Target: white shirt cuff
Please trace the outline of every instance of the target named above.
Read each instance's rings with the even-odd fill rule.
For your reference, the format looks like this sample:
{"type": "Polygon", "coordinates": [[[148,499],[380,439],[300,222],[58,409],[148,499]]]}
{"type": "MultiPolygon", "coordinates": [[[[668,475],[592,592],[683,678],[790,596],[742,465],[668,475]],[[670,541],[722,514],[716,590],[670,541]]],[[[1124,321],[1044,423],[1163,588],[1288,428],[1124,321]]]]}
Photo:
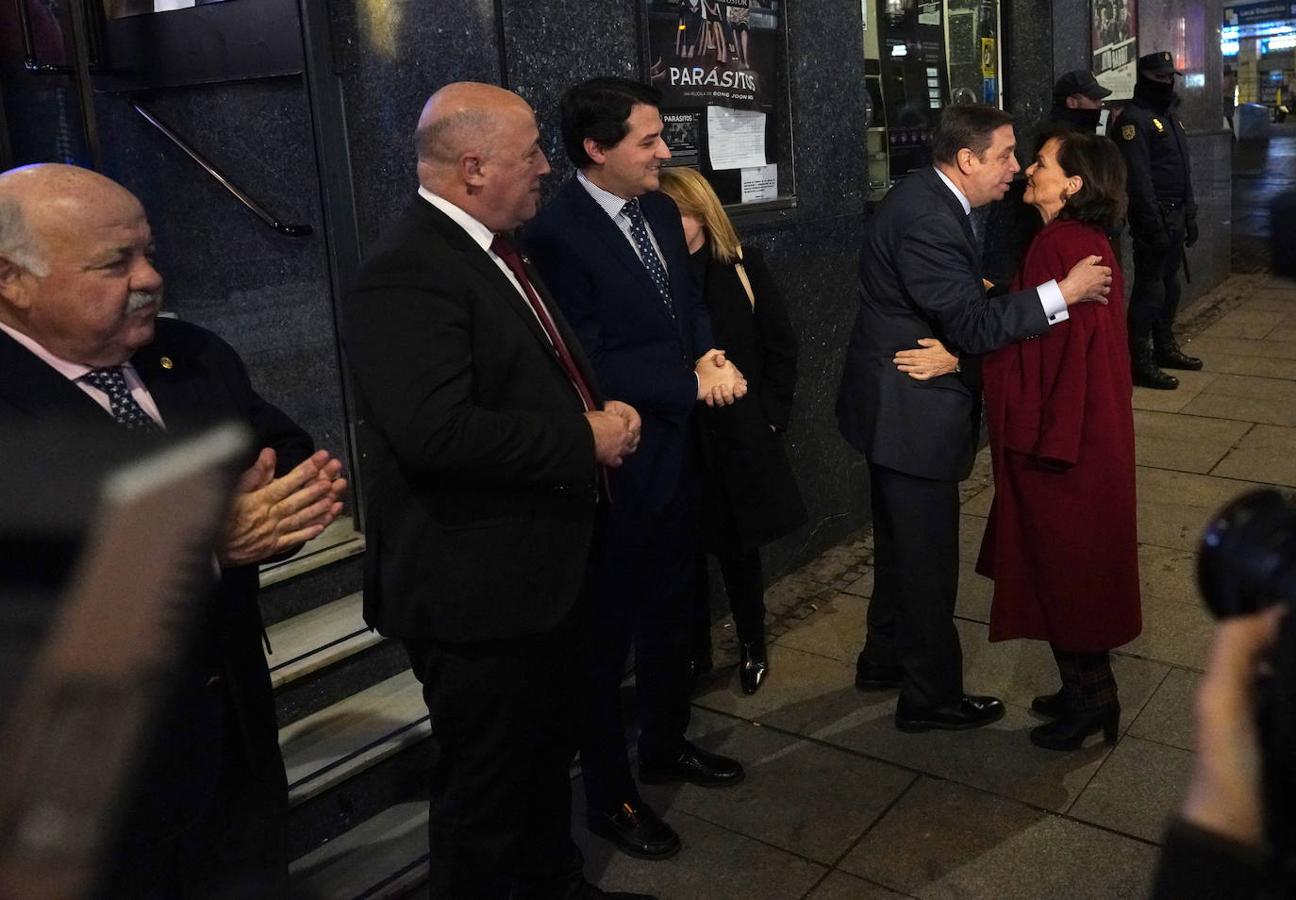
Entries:
{"type": "Polygon", "coordinates": [[[1051,280],[1038,286],[1037,291],[1045,314],[1051,326],[1068,320],[1069,316],[1067,305],[1056,280],[1051,280]]]}

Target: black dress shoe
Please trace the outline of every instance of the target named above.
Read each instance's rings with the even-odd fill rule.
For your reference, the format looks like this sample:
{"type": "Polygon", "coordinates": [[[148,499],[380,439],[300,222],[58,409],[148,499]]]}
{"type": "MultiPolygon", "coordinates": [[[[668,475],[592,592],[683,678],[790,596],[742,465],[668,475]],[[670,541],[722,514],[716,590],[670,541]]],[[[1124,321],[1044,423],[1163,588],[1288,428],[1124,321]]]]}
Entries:
{"type": "Polygon", "coordinates": [[[1058,718],[1066,714],[1066,705],[1064,689],[1059,689],[1057,693],[1037,696],[1032,701],[1031,708],[1036,712],[1052,718],[1058,718]]]}
{"type": "Polygon", "coordinates": [[[625,802],[616,811],[609,813],[590,813],[587,818],[588,827],[592,833],[608,840],[623,852],[635,857],[654,860],[672,857],[679,851],[681,844],[678,834],[645,803],[639,802],[625,802]]]}
{"type": "Polygon", "coordinates": [[[1069,712],[1055,721],[1032,729],[1030,733],[1030,742],[1042,748],[1063,751],[1072,751],[1080,748],[1087,737],[1102,730],[1106,744],[1114,745],[1117,741],[1119,731],[1120,709],[1118,705],[1103,709],[1080,712],[1069,712]]]}
{"type": "Polygon", "coordinates": [[[679,757],[672,761],[662,762],[639,761],[639,780],[648,784],[662,784],[672,782],[686,782],[705,787],[726,787],[739,783],[744,778],[744,770],[737,761],[705,751],[686,741],[679,757]]]}
{"type": "Polygon", "coordinates": [[[769,669],[765,644],[763,639],[755,642],[740,642],[740,660],[738,669],[741,688],[745,694],[752,695],[758,690],[768,674],[769,669]]]}
{"type": "Polygon", "coordinates": [[[868,662],[861,658],[857,662],[856,687],[862,690],[879,690],[898,689],[903,685],[903,668],[898,665],[885,665],[868,662]]]}
{"type": "Polygon", "coordinates": [[[1159,367],[1183,370],[1197,371],[1203,369],[1203,361],[1199,358],[1186,355],[1174,340],[1164,342],[1157,342],[1155,349],[1155,362],[1159,367]]]}
{"type": "Polygon", "coordinates": [[[976,728],[995,722],[1003,716],[1005,711],[1004,705],[997,697],[965,695],[959,701],[939,707],[917,707],[906,703],[903,697],[898,701],[895,716],[895,723],[898,729],[909,733],[934,729],[951,730],[962,730],[976,728]]]}

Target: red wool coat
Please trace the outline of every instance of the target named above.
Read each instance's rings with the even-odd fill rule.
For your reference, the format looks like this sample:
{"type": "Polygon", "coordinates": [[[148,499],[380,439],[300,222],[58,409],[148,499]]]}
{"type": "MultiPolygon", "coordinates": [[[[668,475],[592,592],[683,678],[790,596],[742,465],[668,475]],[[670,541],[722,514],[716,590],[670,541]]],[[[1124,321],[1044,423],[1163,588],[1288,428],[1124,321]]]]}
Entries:
{"type": "Polygon", "coordinates": [[[983,359],[984,389],[996,491],[976,570],[995,581],[989,640],[1020,638],[1046,639],[1057,649],[1080,652],[1108,650],[1132,640],[1141,630],[1137,545],[1132,388],[1122,278],[1107,237],[1097,228],[1071,220],[1055,220],[1038,233],[1028,250],[1013,290],[1065,277],[1071,266],[1086,256],[1099,254],[1114,273],[1108,304],[1086,303],[1070,307],[1070,320],[1052,327],[1047,334],[997,350],[983,359]]]}

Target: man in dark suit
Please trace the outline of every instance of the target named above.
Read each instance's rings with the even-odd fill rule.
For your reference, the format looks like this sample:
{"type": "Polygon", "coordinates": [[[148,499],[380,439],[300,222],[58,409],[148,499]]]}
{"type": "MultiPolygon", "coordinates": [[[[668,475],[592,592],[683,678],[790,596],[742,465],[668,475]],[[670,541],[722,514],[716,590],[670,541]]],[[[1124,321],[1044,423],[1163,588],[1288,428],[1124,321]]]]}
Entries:
{"type": "MultiPolygon", "coordinates": [[[[84,435],[86,454],[124,428],[144,452],[165,435],[184,435],[231,419],[245,423],[254,434],[259,451],[242,477],[217,553],[221,578],[203,612],[195,641],[157,725],[158,739],[141,766],[143,787],[130,802],[106,882],[111,896],[285,896],[287,873],[284,833],[287,792],[267,665],[261,647],[262,624],[257,605],[257,563],[295,551],[302,542],[318,535],[341,511],[341,464],[322,451],[312,454],[312,440],[283,413],[254,393],[242,362],[228,345],[201,327],[158,317],[163,280],[152,264],[152,239],[143,208],[127,190],[94,172],[64,165],[36,165],[0,174],[0,409],[0,426],[45,427],[84,435]]],[[[70,574],[71,559],[33,575],[54,588],[70,574]]]]}
{"type": "Polygon", "coordinates": [[[998,698],[963,694],[961,648],[952,620],[958,581],[959,482],[970,473],[979,432],[980,380],[975,357],[1005,344],[1039,334],[1066,318],[1067,305],[1106,294],[1111,272],[1093,256],[1078,264],[1062,282],[1052,282],[991,301],[987,298],[969,215],[971,209],[1002,198],[1018,168],[1011,116],[988,106],[947,107],[933,141],[934,167],[913,173],[890,191],[868,224],[860,265],[860,305],[849,345],[836,409],[842,434],[868,459],[875,545],[875,588],[869,610],[867,642],[858,659],[857,685],[863,689],[901,688],[895,719],[901,730],[974,728],[997,720],[1005,712],[998,698]],[[934,336],[961,357],[961,368],[931,380],[915,380],[893,363],[895,354],[934,336]]]}
{"type": "Polygon", "coordinates": [[[705,752],[683,738],[688,724],[688,613],[695,591],[693,556],[697,549],[699,482],[692,414],[697,402],[729,403],[746,391],[740,374],[713,345],[711,327],[699,293],[690,276],[681,222],[675,203],[657,191],[659,167],[670,154],[661,137],[660,94],[655,89],[624,79],[603,77],[571,88],[561,100],[563,139],[569,157],[579,170],[525,231],[526,242],[606,390],[633,403],[643,417],[642,447],[611,480],[613,501],[597,541],[590,568],[592,615],[591,662],[593,700],[581,750],[589,828],[633,855],[663,859],[679,850],[679,838],[640,797],[630,772],[618,693],[629,649],[634,642],[640,736],[638,741],[640,780],[652,783],[682,780],[708,786],[729,786],[743,777],[737,762],[705,752]]]}
{"type": "Polygon", "coordinates": [[[570,836],[570,768],[585,689],[580,655],[583,576],[604,475],[638,445],[639,419],[633,408],[603,396],[577,341],[539,277],[505,234],[532,217],[538,205],[540,178],[549,171],[531,108],[512,92],[485,84],[457,83],[441,88],[427,101],[416,129],[419,193],[374,247],[344,305],[343,336],[362,415],[361,441],[368,488],[365,618],[378,632],[404,641],[430,711],[434,757],[430,781],[431,894],[449,898],[588,898],[606,896],[583,881],[581,856],[570,836]]]}

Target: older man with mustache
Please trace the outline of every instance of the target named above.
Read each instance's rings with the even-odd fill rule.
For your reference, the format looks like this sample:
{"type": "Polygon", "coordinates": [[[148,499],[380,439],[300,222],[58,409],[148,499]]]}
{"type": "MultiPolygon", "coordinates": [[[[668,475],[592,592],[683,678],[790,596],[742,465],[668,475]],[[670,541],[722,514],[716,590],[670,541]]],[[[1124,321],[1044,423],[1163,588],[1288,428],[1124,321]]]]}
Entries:
{"type": "MultiPolygon", "coordinates": [[[[324,451],[312,452],[312,440],[282,412],[257,395],[237,354],[215,335],[189,323],[158,318],[164,281],[153,265],[153,240],[143,208],[131,193],[98,173],[66,165],[42,164],[0,173],[0,415],[0,428],[49,428],[49,435],[76,434],[88,458],[123,429],[144,453],[161,439],[232,420],[246,424],[256,438],[216,552],[221,574],[202,610],[198,633],[157,724],[158,739],[139,766],[144,786],[128,809],[105,888],[109,896],[168,897],[188,896],[267,897],[287,895],[284,831],[287,792],[269,676],[260,641],[262,625],[257,605],[257,563],[292,552],[331,523],[342,509],[341,463],[324,451]]],[[[74,559],[48,560],[38,576],[53,584],[63,581],[74,559]]]]}

